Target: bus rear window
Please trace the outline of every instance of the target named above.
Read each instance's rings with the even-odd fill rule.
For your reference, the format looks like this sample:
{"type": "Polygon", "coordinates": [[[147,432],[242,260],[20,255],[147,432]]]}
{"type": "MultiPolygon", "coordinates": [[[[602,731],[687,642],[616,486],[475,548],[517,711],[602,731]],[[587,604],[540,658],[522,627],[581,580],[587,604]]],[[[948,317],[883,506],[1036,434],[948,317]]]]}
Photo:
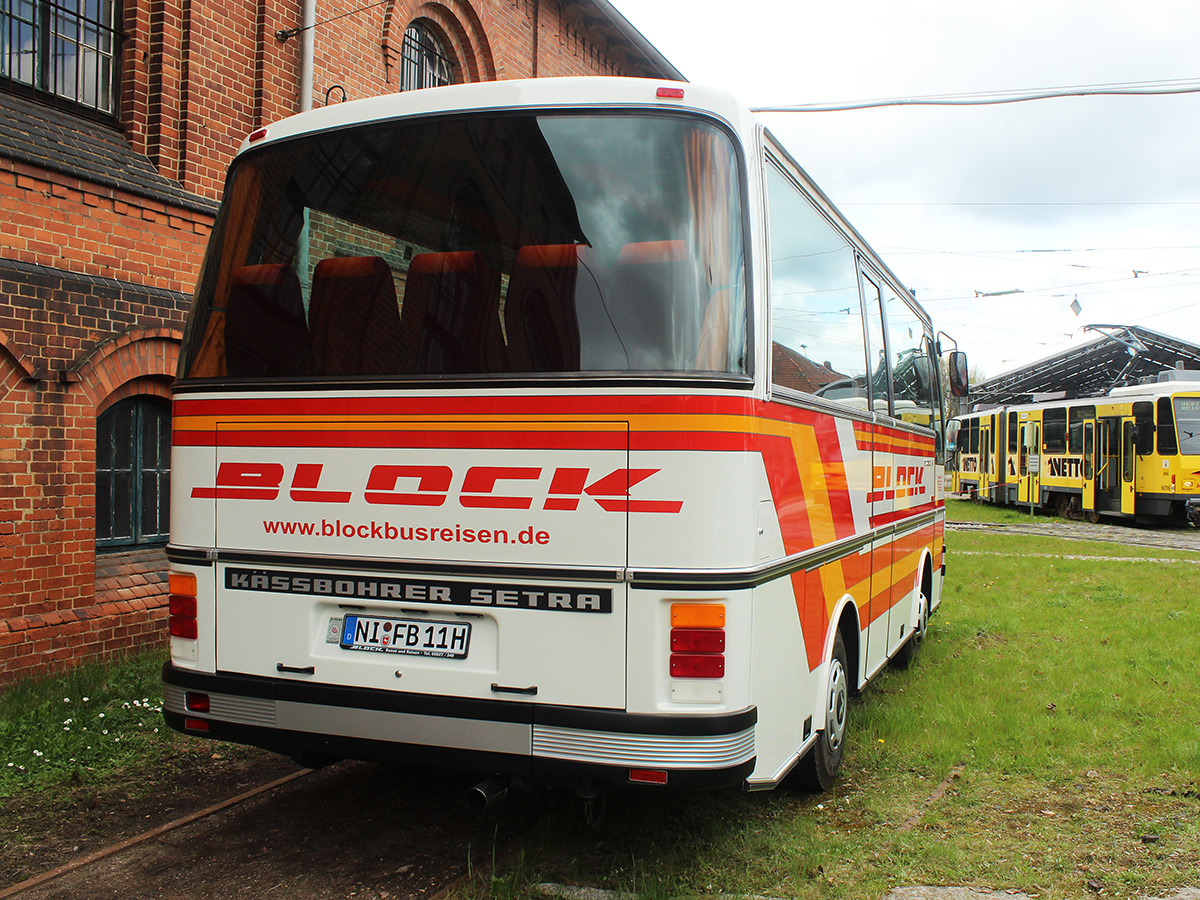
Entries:
{"type": "Polygon", "coordinates": [[[179,369],[183,378],[304,379],[546,373],[748,374],[741,169],[732,143],[720,129],[703,120],[657,114],[479,115],[375,124],[307,136],[247,153],[235,165],[202,272],[179,369]]]}

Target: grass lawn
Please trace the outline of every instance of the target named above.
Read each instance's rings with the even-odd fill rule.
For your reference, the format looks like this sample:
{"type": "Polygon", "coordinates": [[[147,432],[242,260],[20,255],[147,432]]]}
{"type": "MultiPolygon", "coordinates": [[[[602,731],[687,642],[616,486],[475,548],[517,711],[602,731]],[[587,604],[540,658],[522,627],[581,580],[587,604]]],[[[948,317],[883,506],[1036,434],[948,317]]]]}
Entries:
{"type": "Polygon", "coordinates": [[[945,599],[917,663],[907,672],[886,671],[854,706],[847,766],[838,787],[823,797],[787,792],[642,798],[616,795],[597,829],[562,810],[525,837],[512,862],[464,894],[523,897],[541,880],[598,886],[657,897],[733,894],[772,898],[880,898],[895,886],[925,884],[1020,890],[1042,898],[1158,896],[1177,886],[1200,886],[1200,642],[1200,566],[1136,561],[1148,555],[1196,559],[1196,554],[985,533],[949,533],[950,564],[945,599]],[[1033,556],[1057,553],[1129,557],[1128,561],[1103,562],[1033,556]]]}
{"type": "MultiPolygon", "coordinates": [[[[731,792],[689,795],[610,795],[601,823],[589,826],[573,804],[533,817],[531,829],[501,853],[489,873],[458,889],[459,900],[525,898],[544,880],[630,891],[647,898],[731,894],[790,900],[874,900],[899,885],[937,884],[1020,890],[1044,898],[1161,896],[1177,886],[1200,886],[1200,568],[1188,561],[1199,554],[982,531],[948,533],[949,565],[944,604],[933,620],[929,639],[909,672],[886,671],[853,707],[847,762],[840,783],[826,795],[731,792]]],[[[167,770],[188,740],[160,724],[159,653],[116,666],[86,669],[65,678],[24,684],[0,696],[0,796],[51,791],[58,785],[98,783],[114,772],[167,770]]],[[[492,861],[493,848],[475,848],[474,862],[492,861]]]]}

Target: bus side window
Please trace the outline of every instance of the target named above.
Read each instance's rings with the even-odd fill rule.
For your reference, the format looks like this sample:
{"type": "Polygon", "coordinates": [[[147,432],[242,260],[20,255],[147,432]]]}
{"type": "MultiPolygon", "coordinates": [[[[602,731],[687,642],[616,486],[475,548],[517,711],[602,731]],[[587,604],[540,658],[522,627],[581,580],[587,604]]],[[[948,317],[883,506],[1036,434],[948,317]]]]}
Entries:
{"type": "Polygon", "coordinates": [[[890,399],[891,387],[882,315],[882,298],[880,288],[874,279],[863,273],[862,279],[864,308],[867,336],[868,364],[867,376],[871,390],[871,405],[875,411],[891,415],[890,399]]]}
{"type": "Polygon", "coordinates": [[[892,375],[893,402],[896,417],[911,423],[933,427],[934,383],[937,367],[927,349],[928,341],[924,324],[901,297],[885,285],[884,290],[884,305],[892,375]]]}
{"type": "Polygon", "coordinates": [[[850,244],[818,211],[795,180],[769,161],[765,167],[769,211],[772,380],[774,385],[818,395],[828,400],[860,408],[867,407],[866,360],[855,256],[850,244]]]}

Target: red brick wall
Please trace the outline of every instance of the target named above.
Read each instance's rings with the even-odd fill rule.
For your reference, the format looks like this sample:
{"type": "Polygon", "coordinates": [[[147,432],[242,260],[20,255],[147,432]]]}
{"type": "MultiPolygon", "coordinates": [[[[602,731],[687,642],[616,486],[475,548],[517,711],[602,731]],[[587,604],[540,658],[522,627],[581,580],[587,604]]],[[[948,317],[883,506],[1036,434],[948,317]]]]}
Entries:
{"type": "MultiPolygon", "coordinates": [[[[191,293],[212,223],[204,202],[219,199],[227,166],[247,133],[298,111],[302,36],[279,40],[276,32],[300,26],[301,0],[125,0],[119,130],[155,169],[198,198],[192,205],[160,201],[0,156],[0,687],[19,677],[53,671],[88,656],[104,656],[163,641],[165,591],[162,556],[95,554],[95,432],[97,415],[121,399],[140,394],[167,396],[191,293]]],[[[352,100],[398,90],[401,46],[406,25],[418,19],[438,35],[455,64],[455,81],[589,74],[656,74],[583,19],[596,12],[581,0],[390,0],[368,10],[360,0],[317,0],[313,103],[320,107],[330,86],[340,85],[352,100]]]]}

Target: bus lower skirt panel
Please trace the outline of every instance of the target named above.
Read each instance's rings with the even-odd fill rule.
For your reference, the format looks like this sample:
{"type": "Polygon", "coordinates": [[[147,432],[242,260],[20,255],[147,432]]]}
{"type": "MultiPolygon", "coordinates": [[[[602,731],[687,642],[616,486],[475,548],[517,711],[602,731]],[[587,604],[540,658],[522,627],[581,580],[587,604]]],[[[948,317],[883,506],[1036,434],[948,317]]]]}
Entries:
{"type": "MultiPolygon", "coordinates": [[[[270,681],[180,671],[168,665],[164,670],[164,718],[170,727],[187,734],[256,746],[292,757],[317,756],[493,773],[563,783],[587,777],[617,785],[629,785],[630,768],[667,772],[667,788],[718,788],[741,784],[755,767],[753,710],[732,716],[670,717],[669,733],[647,733],[647,725],[668,717],[625,716],[613,712],[570,709],[567,720],[595,717],[608,731],[538,723],[537,706],[521,703],[474,701],[463,718],[423,711],[369,707],[362,696],[353,697],[362,705],[334,705],[297,699],[305,686],[321,699],[328,699],[321,687],[286,684],[289,700],[266,696],[270,681]],[[256,696],[228,692],[230,687],[248,681],[256,696]],[[203,695],[208,709],[198,710],[188,697],[203,695]],[[629,730],[617,730],[625,718],[632,724],[629,730]],[[481,713],[484,709],[494,709],[495,719],[481,713]]],[[[549,711],[562,717],[563,707],[549,711]]],[[[356,696],[356,689],[338,689],[356,696]]]]}

